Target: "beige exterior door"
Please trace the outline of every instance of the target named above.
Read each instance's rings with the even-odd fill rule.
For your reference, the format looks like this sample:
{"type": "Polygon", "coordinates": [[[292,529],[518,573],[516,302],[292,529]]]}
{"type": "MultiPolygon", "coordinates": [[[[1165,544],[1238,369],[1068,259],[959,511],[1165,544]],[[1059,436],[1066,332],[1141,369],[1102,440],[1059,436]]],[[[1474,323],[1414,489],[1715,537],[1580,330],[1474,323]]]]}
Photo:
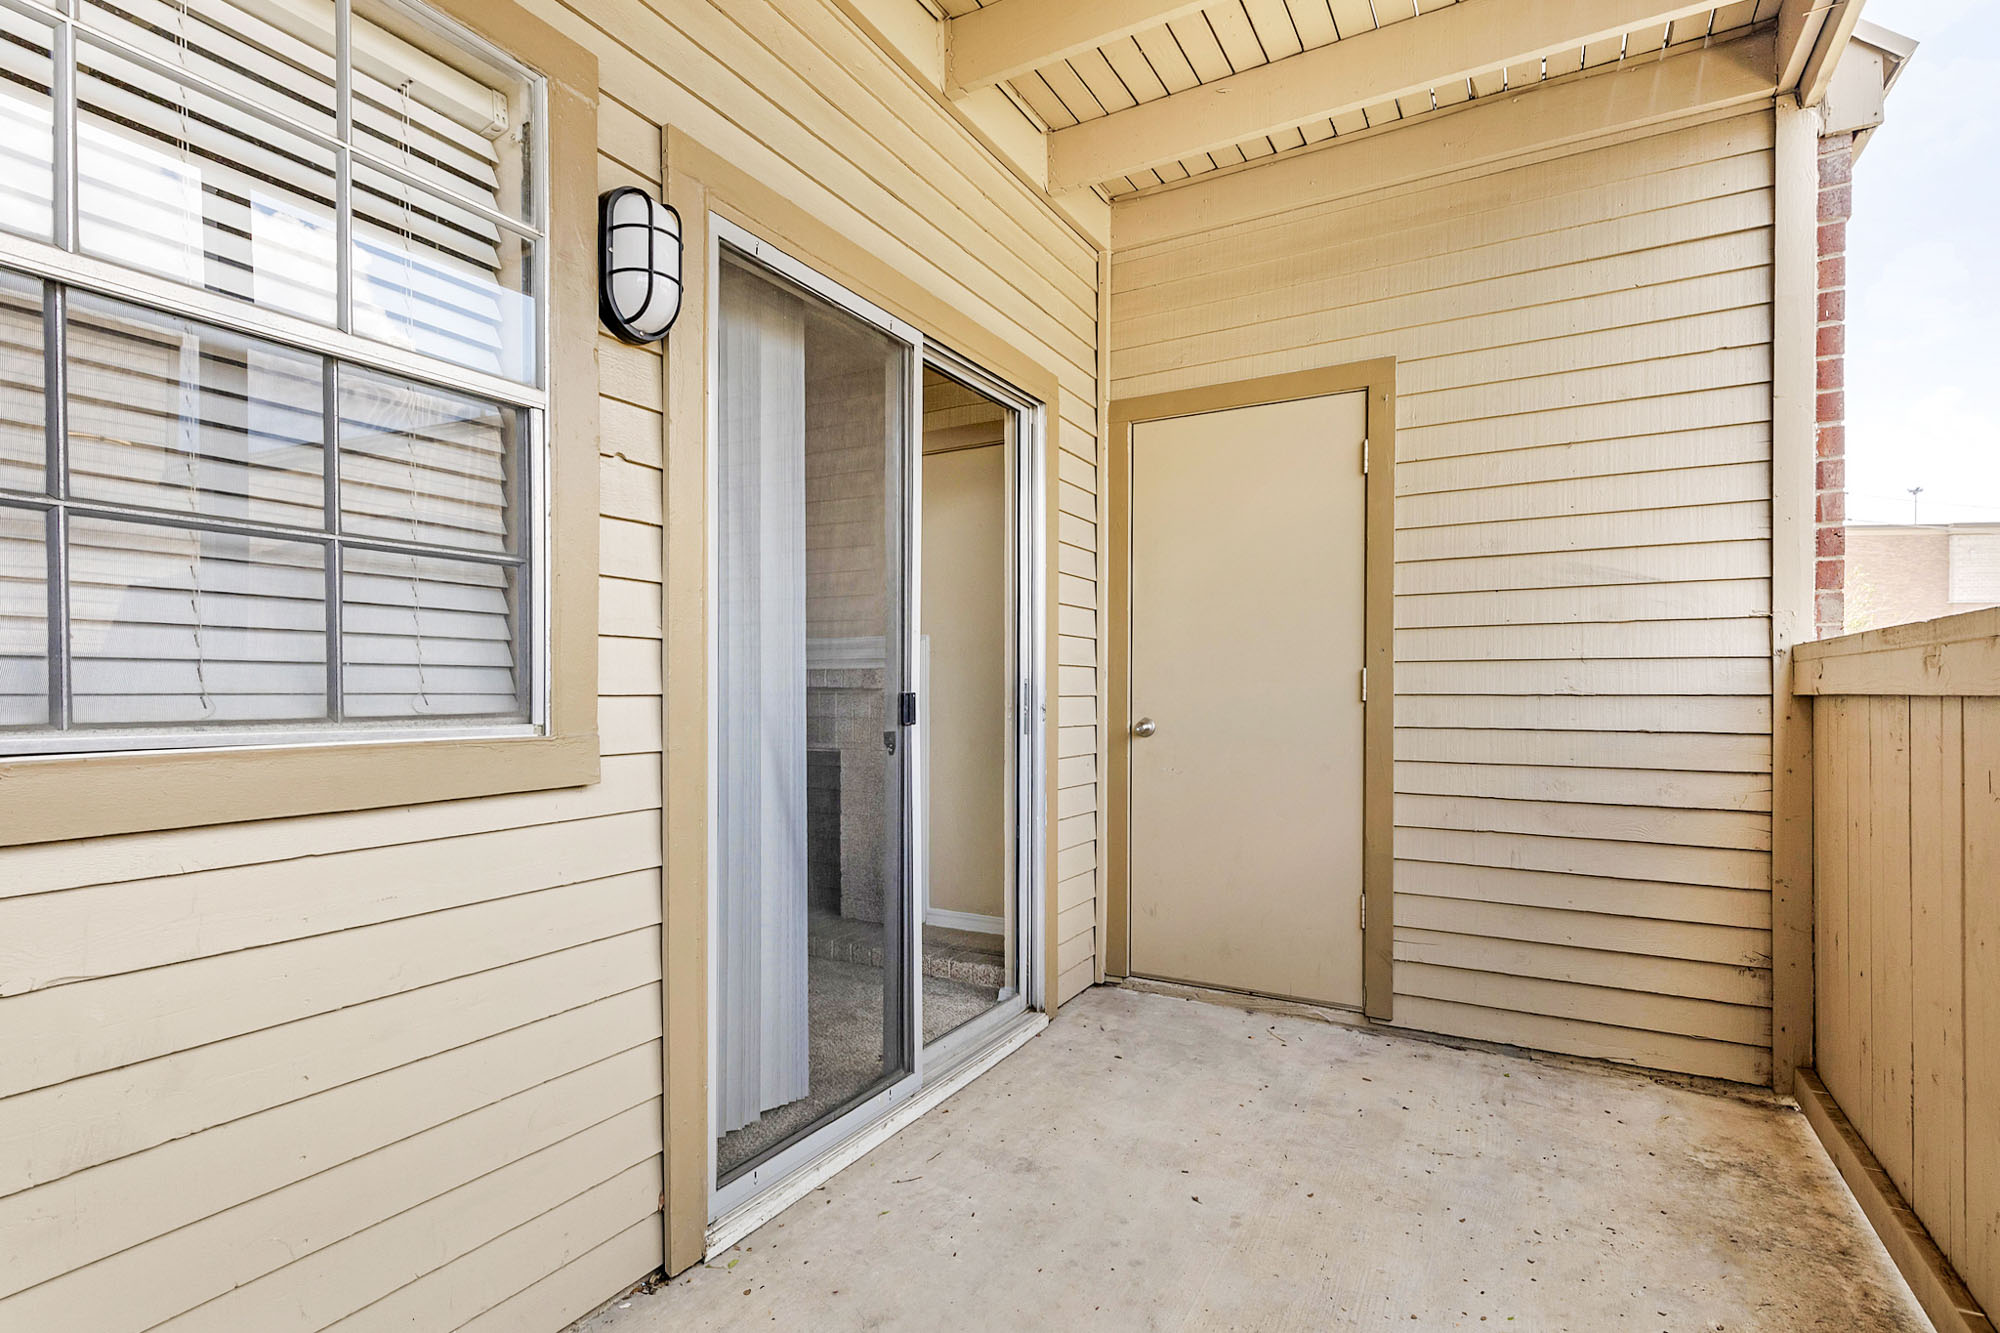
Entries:
{"type": "Polygon", "coordinates": [[[1130,961],[1134,974],[1344,1006],[1362,1004],[1362,867],[1365,478],[1362,468],[1367,396],[1358,392],[1139,423],[1132,438],[1130,961]]]}

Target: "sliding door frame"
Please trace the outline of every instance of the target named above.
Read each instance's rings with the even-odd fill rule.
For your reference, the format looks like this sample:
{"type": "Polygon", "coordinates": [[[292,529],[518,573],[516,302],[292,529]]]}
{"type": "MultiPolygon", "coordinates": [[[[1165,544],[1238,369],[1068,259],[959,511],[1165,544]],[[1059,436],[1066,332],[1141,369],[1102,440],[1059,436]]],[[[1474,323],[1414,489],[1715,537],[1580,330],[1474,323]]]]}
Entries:
{"type": "MultiPolygon", "coordinates": [[[[664,1267],[675,1274],[701,1261],[728,1228],[711,1225],[708,1038],[709,782],[709,458],[710,218],[720,218],[756,235],[884,311],[937,339],[1017,389],[1037,407],[1036,440],[1021,447],[1034,454],[1037,479],[1027,500],[1036,535],[1025,550],[1040,611],[1036,634],[1021,661],[1033,670],[1039,793],[1022,818],[1034,820],[1035,873],[1029,882],[1038,937],[1031,940],[1029,1012],[984,1048],[791,1181],[781,1182],[754,1205],[775,1211],[800,1183],[858,1153],[1036,1030],[1055,1009],[1054,784],[1046,770],[1057,750],[1052,692],[1058,677],[1054,615],[1058,569],[1048,516],[1057,510],[1057,450],[1094,456],[1093,427],[1077,426],[1056,412],[1062,390],[1052,361],[1024,350],[1020,332],[995,312],[975,313],[951,279],[913,254],[881,243],[872,222],[810,200],[747,169],[736,151],[720,151],[678,125],[667,125],[661,161],[665,199],[680,215],[685,239],[683,307],[664,351],[662,434],[659,459],[621,454],[602,463],[606,503],[642,513],[656,505],[664,521],[661,570],[663,622],[661,888],[661,1017],[664,1267]]],[[[594,580],[578,588],[558,583],[557,598],[593,596],[594,580]]]]}
{"type": "MultiPolygon", "coordinates": [[[[914,498],[921,495],[921,405],[924,340],[920,332],[741,225],[714,213],[707,218],[707,309],[714,315],[707,343],[707,605],[719,607],[720,428],[719,419],[720,284],[725,249],[870,326],[902,345],[904,425],[900,457],[886,460],[900,480],[884,499],[900,508],[900,614],[885,628],[884,661],[894,652],[901,660],[899,682],[905,691],[916,685],[921,628],[920,537],[914,498]]],[[[896,953],[896,982],[884,966],[884,1053],[894,1043],[903,1072],[873,1093],[830,1116],[804,1136],[725,1183],[719,1181],[715,1134],[708,1137],[711,1223],[793,1174],[912,1096],[921,1086],[921,922],[916,914],[923,895],[917,833],[925,816],[919,758],[922,751],[921,710],[915,726],[892,725],[902,751],[895,772],[898,789],[889,816],[900,876],[884,899],[886,943],[896,953]]],[[[726,886],[719,882],[717,797],[720,791],[716,696],[711,690],[708,709],[707,862],[710,869],[708,896],[708,1121],[717,1122],[720,1023],[713,990],[719,974],[719,913],[726,886]]],[[[712,616],[708,634],[707,679],[719,683],[719,639],[712,616]]]]}
{"type": "MultiPolygon", "coordinates": [[[[1028,665],[1045,660],[1046,614],[1042,573],[1047,511],[1034,500],[1043,493],[1043,405],[970,359],[933,342],[925,348],[923,367],[933,369],[993,401],[1003,411],[1009,538],[1010,621],[1008,675],[1012,701],[1009,760],[1009,818],[1013,835],[1005,876],[1006,890],[1013,899],[1016,994],[930,1044],[922,1042],[922,977],[918,977],[919,1071],[925,1081],[950,1070],[992,1041],[1025,1011],[1043,1009],[1045,970],[1035,942],[1044,937],[1043,900],[1035,870],[1042,865],[1048,828],[1040,815],[1046,802],[1045,683],[1028,665]]],[[[929,703],[919,708],[920,724],[929,703]]],[[[920,911],[916,934],[924,929],[920,911]]]]}
{"type": "Polygon", "coordinates": [[[719,605],[719,358],[720,280],[726,249],[897,340],[903,346],[906,414],[900,466],[901,613],[884,651],[901,653],[903,689],[920,690],[923,370],[931,366],[992,399],[1005,412],[1010,534],[1009,690],[1014,701],[1009,814],[1014,833],[1006,883],[1014,898],[1016,993],[929,1045],[923,1039],[923,904],[927,899],[923,853],[928,809],[924,761],[929,700],[919,692],[915,723],[897,727],[903,749],[895,836],[902,870],[897,896],[900,986],[885,986],[885,997],[903,996],[901,1013],[885,1013],[885,1047],[897,1040],[905,1072],[726,1183],[719,1183],[716,1135],[707,1134],[707,1223],[755,1209],[774,1188],[810,1169],[924,1090],[1004,1043],[1029,1012],[1044,1008],[1047,975],[1038,945],[1045,935],[1048,679],[1031,665],[1046,661],[1046,487],[1042,403],[968,358],[926,340],[922,331],[852,291],[741,223],[712,211],[705,217],[705,448],[706,680],[711,683],[706,718],[706,950],[707,1125],[717,1123],[719,1024],[713,989],[718,975],[718,915],[725,887],[716,880],[719,740],[713,683],[720,680],[713,609],[719,605]]]}

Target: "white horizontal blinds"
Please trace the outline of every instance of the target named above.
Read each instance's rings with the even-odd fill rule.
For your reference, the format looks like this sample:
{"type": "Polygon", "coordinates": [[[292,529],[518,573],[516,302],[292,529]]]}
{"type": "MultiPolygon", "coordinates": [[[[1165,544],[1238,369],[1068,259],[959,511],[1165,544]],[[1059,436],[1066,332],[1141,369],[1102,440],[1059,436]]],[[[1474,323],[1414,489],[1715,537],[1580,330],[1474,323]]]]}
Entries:
{"type": "Polygon", "coordinates": [[[518,600],[518,566],[349,547],[344,554],[342,581],[343,707],[347,717],[414,719],[445,716],[519,719],[523,714],[516,665],[515,607],[518,600]]]}
{"type": "Polygon", "coordinates": [[[529,381],[535,377],[535,318],[531,241],[446,197],[422,190],[357,161],[352,171],[354,332],[512,380],[529,381]]]}
{"type": "Polygon", "coordinates": [[[0,271],[0,491],[42,492],[46,451],[44,334],[41,283],[0,271]]]}
{"type": "MultiPolygon", "coordinates": [[[[343,708],[348,717],[521,716],[522,708],[518,667],[520,566],[515,562],[493,563],[451,558],[447,553],[390,552],[347,546],[342,571],[343,708]]],[[[519,413],[473,396],[352,369],[341,370],[339,481],[342,531],[350,541],[404,542],[497,556],[518,550],[513,460],[521,456],[519,413]]]]}
{"type": "Polygon", "coordinates": [[[336,317],[335,153],[330,147],[260,120],[191,84],[164,76],[86,38],[78,39],[77,207],[80,246],[85,252],[285,312],[329,323],[336,317]]]}
{"type": "MultiPolygon", "coordinates": [[[[271,726],[356,719],[526,721],[532,576],[523,519],[528,447],[539,428],[533,387],[503,403],[360,368],[173,312],[171,298],[139,306],[109,298],[87,269],[50,288],[0,269],[0,722],[41,753],[73,731],[85,749],[118,743],[94,729],[271,726]],[[64,376],[61,402],[44,401],[53,366],[64,376]],[[61,336],[45,348],[46,304],[61,336]]],[[[0,231],[24,231],[109,262],[354,333],[441,362],[539,385],[538,243],[545,223],[531,169],[540,84],[515,65],[412,5],[340,0],[71,0],[67,18],[23,14],[0,0],[0,231]],[[74,139],[67,132],[63,92],[74,94],[74,139]],[[54,204],[73,200],[74,229],[54,204]]]]}
{"type": "Polygon", "coordinates": [[[352,142],[363,153],[398,167],[430,185],[526,223],[536,223],[526,146],[532,105],[530,85],[517,75],[458,47],[423,42],[409,17],[397,9],[363,0],[356,4],[350,21],[352,142]]]}
{"type": "Polygon", "coordinates": [[[528,164],[531,88],[527,81],[460,46],[430,41],[402,9],[361,0],[350,15],[350,141],[356,149],[352,174],[354,332],[525,383],[537,378],[533,241],[490,216],[496,214],[536,226],[528,164]],[[404,177],[369,166],[369,159],[395,166],[404,177]]]}
{"type": "Polygon", "coordinates": [[[320,720],[327,712],[324,547],[317,543],[71,515],[69,522],[70,671],[75,725],[139,726],[320,720]]]}
{"type": "Polygon", "coordinates": [[[336,129],[335,18],[332,4],[269,0],[82,0],[77,12],[83,26],[115,38],[185,72],[227,88],[249,100],[331,135],[336,129]]]}
{"type": "MultiPolygon", "coordinates": [[[[338,125],[331,6],[279,4],[264,0],[90,0],[79,13],[79,229],[84,250],[275,309],[330,323],[339,319],[336,268],[337,149],[325,142],[243,112],[203,88],[202,81],[331,137],[338,125]],[[88,35],[112,36],[192,78],[169,76],[88,35]]],[[[525,152],[531,85],[433,38],[385,10],[380,18],[358,12],[350,19],[352,183],[353,328],[366,336],[528,383],[536,376],[532,241],[485,215],[496,212],[533,226],[525,152]],[[422,184],[364,165],[368,156],[391,164],[422,184]]]]}
{"type": "Polygon", "coordinates": [[[0,729],[43,726],[47,723],[49,710],[47,552],[44,514],[36,510],[0,506],[0,729]]]}
{"type": "Polygon", "coordinates": [[[340,485],[343,531],[349,536],[446,546],[474,552],[499,553],[514,550],[512,459],[519,457],[516,412],[477,397],[347,368],[340,379],[340,485]]]}
{"type": "Polygon", "coordinates": [[[37,19],[8,9],[0,9],[0,228],[44,239],[52,237],[54,174],[52,26],[37,19]]]}
{"type": "Polygon", "coordinates": [[[37,495],[44,491],[47,476],[46,379],[42,283],[0,270],[0,730],[47,726],[50,719],[49,656],[49,549],[45,509],[5,503],[8,492],[37,495]]]}
{"type": "Polygon", "coordinates": [[[67,335],[69,493],[78,499],[255,522],[320,527],[324,496],[322,468],[324,365],[318,356],[107,300],[74,293],[69,302],[67,335]]]}

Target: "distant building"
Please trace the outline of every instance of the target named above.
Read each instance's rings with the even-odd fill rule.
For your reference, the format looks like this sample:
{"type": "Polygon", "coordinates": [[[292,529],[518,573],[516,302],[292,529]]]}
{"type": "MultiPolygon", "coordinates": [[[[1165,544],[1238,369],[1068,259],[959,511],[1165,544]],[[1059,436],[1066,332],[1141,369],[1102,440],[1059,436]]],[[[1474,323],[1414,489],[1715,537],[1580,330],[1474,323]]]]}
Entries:
{"type": "Polygon", "coordinates": [[[2000,604],[2000,523],[1962,523],[1954,524],[1848,524],[1845,537],[1845,631],[1850,632],[1928,619],[2000,604]]]}

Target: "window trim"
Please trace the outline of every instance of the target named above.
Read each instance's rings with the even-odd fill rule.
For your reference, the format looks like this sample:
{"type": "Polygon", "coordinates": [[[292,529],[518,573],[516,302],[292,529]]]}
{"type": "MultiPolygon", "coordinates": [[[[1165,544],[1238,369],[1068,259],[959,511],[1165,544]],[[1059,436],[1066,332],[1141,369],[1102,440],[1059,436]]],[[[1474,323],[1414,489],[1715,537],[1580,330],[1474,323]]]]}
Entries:
{"type": "Polygon", "coordinates": [[[7,266],[258,336],[295,344],[366,367],[431,380],[546,413],[538,433],[542,472],[528,501],[540,518],[541,593],[534,610],[546,631],[534,636],[532,670],[546,711],[541,734],[493,734],[493,728],[402,729],[382,740],[329,726],[285,743],[230,744],[200,736],[186,748],[0,757],[0,846],[314,814],[585,785],[598,781],[597,686],[598,503],[595,251],[598,76],[596,56],[509,0],[425,0],[429,7],[540,76],[545,84],[540,169],[544,172],[546,209],[540,339],[545,390],[376,344],[325,325],[269,311],[11,234],[4,239],[7,266]]]}

